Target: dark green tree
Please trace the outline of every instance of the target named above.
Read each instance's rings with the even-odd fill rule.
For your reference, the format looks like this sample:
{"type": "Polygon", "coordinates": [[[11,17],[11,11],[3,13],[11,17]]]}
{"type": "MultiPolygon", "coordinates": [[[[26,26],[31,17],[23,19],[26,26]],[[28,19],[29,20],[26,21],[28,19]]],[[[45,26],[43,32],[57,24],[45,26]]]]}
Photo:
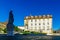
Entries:
{"type": "Polygon", "coordinates": [[[21,30],[16,26],[14,26],[14,31],[17,32],[21,30]]]}

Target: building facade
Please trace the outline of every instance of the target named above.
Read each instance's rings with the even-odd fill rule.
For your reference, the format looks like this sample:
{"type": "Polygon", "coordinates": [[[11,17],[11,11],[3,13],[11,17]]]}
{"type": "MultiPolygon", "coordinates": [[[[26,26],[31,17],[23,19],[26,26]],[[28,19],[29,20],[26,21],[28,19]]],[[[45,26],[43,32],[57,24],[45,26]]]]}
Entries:
{"type": "Polygon", "coordinates": [[[40,15],[38,16],[27,16],[24,18],[24,22],[25,30],[38,32],[45,33],[52,33],[52,15],[40,15]]]}

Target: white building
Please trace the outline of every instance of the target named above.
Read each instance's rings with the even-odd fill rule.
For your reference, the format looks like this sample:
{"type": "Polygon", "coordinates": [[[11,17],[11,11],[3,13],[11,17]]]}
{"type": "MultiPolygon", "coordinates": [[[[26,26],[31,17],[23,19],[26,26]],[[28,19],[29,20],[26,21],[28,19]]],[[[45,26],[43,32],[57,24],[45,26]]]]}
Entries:
{"type": "Polygon", "coordinates": [[[25,27],[23,26],[18,26],[19,29],[24,30],[25,30],[25,27]]]}
{"type": "Polygon", "coordinates": [[[43,16],[39,15],[41,16],[27,16],[24,18],[24,22],[25,30],[38,32],[45,33],[52,33],[52,15],[41,15],[43,16]]]}

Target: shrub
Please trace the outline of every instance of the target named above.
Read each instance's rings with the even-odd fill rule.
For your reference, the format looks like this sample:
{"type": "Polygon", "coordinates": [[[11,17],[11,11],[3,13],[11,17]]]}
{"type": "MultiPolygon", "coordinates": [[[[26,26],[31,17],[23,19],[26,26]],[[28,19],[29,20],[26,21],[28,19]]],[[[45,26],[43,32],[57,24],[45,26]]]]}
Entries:
{"type": "Polygon", "coordinates": [[[33,31],[30,33],[37,34],[41,34],[38,32],[33,32],[33,31]]]}
{"type": "Polygon", "coordinates": [[[24,31],[23,34],[24,35],[30,34],[30,32],[28,31],[24,31]]]}
{"type": "Polygon", "coordinates": [[[7,34],[7,29],[6,28],[3,30],[5,34],[6,32],[7,34]]]}

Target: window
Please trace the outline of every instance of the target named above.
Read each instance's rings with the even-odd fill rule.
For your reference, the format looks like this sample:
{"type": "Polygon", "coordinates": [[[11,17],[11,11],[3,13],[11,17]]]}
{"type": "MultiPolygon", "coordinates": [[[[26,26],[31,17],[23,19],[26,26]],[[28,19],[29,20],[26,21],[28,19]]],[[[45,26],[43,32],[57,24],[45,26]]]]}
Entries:
{"type": "Polygon", "coordinates": [[[37,21],[35,18],[35,23],[37,21]]]}
{"type": "Polygon", "coordinates": [[[28,25],[27,28],[28,30],[28,25]]]}
{"type": "Polygon", "coordinates": [[[39,25],[41,25],[40,22],[39,25]]]}
{"type": "Polygon", "coordinates": [[[33,25],[32,23],[31,26],[33,25]]]}
{"type": "Polygon", "coordinates": [[[45,23],[42,24],[45,25],[45,23]]]}
{"type": "Polygon", "coordinates": [[[49,30],[49,26],[47,26],[47,30],[49,30]]]}
{"type": "Polygon", "coordinates": [[[32,18],[31,21],[32,22],[33,22],[32,18]]]}
{"type": "Polygon", "coordinates": [[[35,25],[37,25],[36,23],[35,25]]]}
{"type": "Polygon", "coordinates": [[[47,24],[49,25],[48,21],[47,24]]]}

